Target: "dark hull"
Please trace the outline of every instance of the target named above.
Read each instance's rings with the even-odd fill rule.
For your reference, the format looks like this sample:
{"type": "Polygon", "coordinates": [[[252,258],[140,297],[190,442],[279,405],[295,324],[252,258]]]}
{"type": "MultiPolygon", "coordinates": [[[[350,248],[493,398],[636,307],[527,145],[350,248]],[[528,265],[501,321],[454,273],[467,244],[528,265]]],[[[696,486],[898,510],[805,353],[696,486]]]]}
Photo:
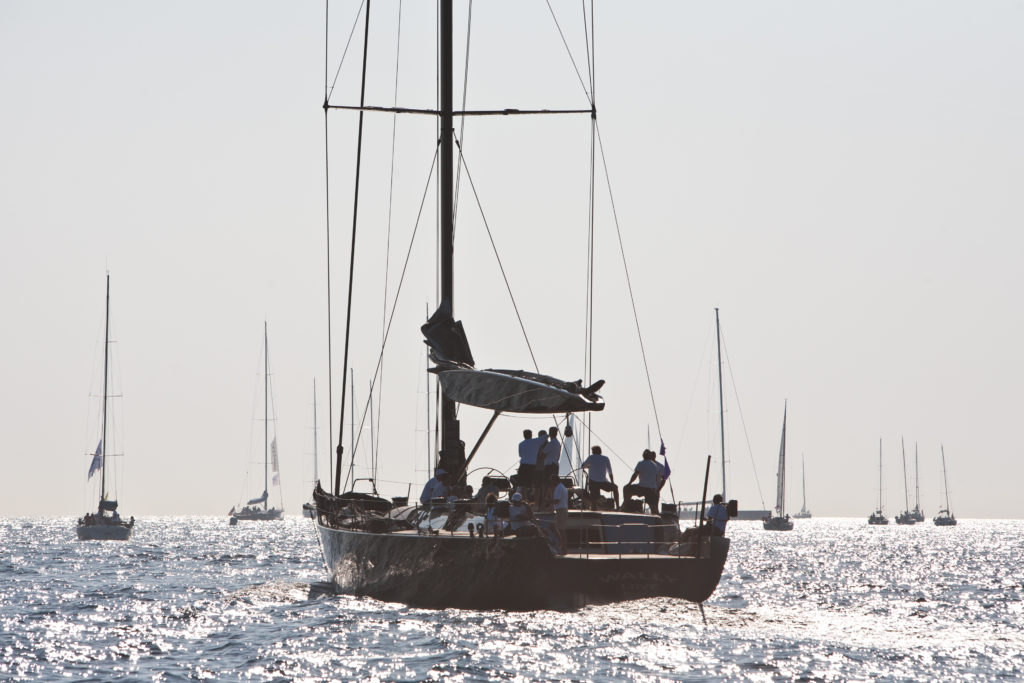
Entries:
{"type": "Polygon", "coordinates": [[[717,587],[728,552],[729,539],[720,537],[705,539],[702,558],[661,555],[554,555],[543,538],[478,537],[441,531],[438,535],[419,534],[415,531],[376,533],[327,527],[317,522],[324,558],[334,584],[341,591],[427,608],[506,609],[512,610],[569,609],[595,604],[659,596],[672,597],[697,602],[705,601],[717,587]]]}
{"type": "Polygon", "coordinates": [[[238,521],[268,521],[281,520],[283,517],[283,511],[274,507],[264,511],[244,511],[234,513],[231,517],[231,523],[234,524],[238,521]]]}
{"type": "Polygon", "coordinates": [[[788,516],[784,517],[771,516],[763,519],[763,527],[765,530],[780,531],[791,531],[794,527],[793,523],[788,516]]]}
{"type": "Polygon", "coordinates": [[[129,540],[133,532],[134,523],[105,519],[99,522],[84,523],[80,520],[76,528],[78,540],[129,540]]]}

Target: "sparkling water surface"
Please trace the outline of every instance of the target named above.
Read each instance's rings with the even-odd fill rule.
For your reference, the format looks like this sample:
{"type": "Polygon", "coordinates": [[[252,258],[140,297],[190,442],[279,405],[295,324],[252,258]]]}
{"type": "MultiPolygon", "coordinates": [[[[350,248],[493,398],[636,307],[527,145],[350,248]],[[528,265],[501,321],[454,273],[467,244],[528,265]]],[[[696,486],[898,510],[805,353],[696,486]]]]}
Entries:
{"type": "Polygon", "coordinates": [[[564,612],[430,611],[331,592],[311,520],[296,518],[230,527],[223,517],[138,518],[134,540],[127,542],[79,542],[71,519],[0,519],[0,680],[232,680],[273,681],[378,680],[382,681],[475,680],[1024,680],[1024,521],[961,520],[958,527],[870,527],[860,519],[799,519],[793,532],[765,532],[756,521],[730,524],[731,552],[721,584],[704,607],[667,599],[652,599],[564,612]]]}

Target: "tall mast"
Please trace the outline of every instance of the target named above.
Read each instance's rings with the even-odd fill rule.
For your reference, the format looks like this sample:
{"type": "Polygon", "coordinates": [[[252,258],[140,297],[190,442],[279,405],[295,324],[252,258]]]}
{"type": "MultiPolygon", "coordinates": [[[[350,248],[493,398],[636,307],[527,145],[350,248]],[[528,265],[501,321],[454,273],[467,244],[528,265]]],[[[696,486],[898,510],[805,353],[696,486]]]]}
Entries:
{"type": "Polygon", "coordinates": [[[920,513],[919,496],[919,481],[918,458],[918,453],[917,442],[915,442],[914,458],[915,464],[915,511],[920,513]]]}
{"type": "Polygon", "coordinates": [[[802,503],[801,512],[806,512],[806,487],[805,464],[805,459],[802,453],[802,503]]]}
{"type": "Polygon", "coordinates": [[[719,310],[716,306],[715,310],[718,368],[719,402],[720,412],[721,459],[722,469],[722,497],[726,500],[726,476],[725,453],[724,422],[724,403],[723,398],[721,344],[720,333],[719,310]]]}
{"type": "Polygon", "coordinates": [[[903,463],[903,467],[905,490],[905,510],[909,512],[909,498],[907,474],[906,468],[905,445],[903,438],[901,436],[901,447],[903,463]]]}
{"type": "Polygon", "coordinates": [[[878,511],[881,512],[882,508],[882,440],[880,437],[879,444],[879,482],[878,505],[878,511]]]}
{"type": "MultiPolygon", "coordinates": [[[[266,495],[269,490],[268,482],[269,460],[269,444],[268,440],[269,416],[268,410],[269,380],[268,343],[267,328],[267,324],[265,320],[264,327],[265,347],[264,351],[265,369],[264,383],[265,387],[265,413],[264,422],[265,478],[264,492],[266,495]]],[[[263,501],[265,511],[268,507],[269,496],[267,495],[263,501]]]]}
{"type": "Polygon", "coordinates": [[[314,482],[319,481],[318,474],[318,465],[317,461],[318,457],[317,438],[317,409],[316,386],[316,381],[314,377],[313,384],[313,437],[314,445],[313,454],[314,476],[314,482]]]}
{"type": "MultiPolygon", "coordinates": [[[[454,173],[453,86],[453,19],[452,0],[440,0],[439,30],[440,34],[439,58],[440,70],[440,122],[440,227],[441,305],[446,306],[454,319],[455,314],[454,301],[454,207],[453,180],[454,173]]],[[[441,448],[440,459],[448,471],[461,472],[465,463],[464,447],[460,438],[460,428],[454,400],[442,396],[441,411],[441,448]]]]}
{"type": "Polygon", "coordinates": [[[784,416],[779,456],[777,490],[777,495],[776,508],[780,516],[784,516],[785,492],[785,463],[786,441],[786,429],[788,401],[784,406],[784,416]]]}
{"type": "Polygon", "coordinates": [[[941,454],[942,458],[943,470],[944,488],[945,494],[946,510],[947,514],[952,515],[950,508],[948,490],[948,481],[946,469],[946,465],[944,455],[944,447],[940,445],[941,454]]]}
{"type": "Polygon", "coordinates": [[[109,331],[110,276],[108,272],[106,279],[105,327],[104,354],[104,369],[102,406],[101,449],[101,491],[99,512],[102,517],[102,502],[106,497],[105,477],[106,463],[107,437],[106,439],[107,424],[108,384],[109,331]]]}

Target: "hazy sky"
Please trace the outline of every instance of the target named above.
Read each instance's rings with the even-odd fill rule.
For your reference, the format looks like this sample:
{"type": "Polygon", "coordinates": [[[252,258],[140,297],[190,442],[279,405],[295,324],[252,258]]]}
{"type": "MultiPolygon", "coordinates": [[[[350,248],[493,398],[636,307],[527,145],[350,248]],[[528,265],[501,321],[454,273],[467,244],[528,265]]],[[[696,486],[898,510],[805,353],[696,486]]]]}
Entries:
{"type": "MultiPolygon", "coordinates": [[[[712,489],[720,487],[713,335],[714,307],[720,307],[726,349],[728,494],[750,508],[772,503],[783,406],[788,398],[789,509],[800,508],[799,456],[807,458],[808,507],[818,516],[867,516],[876,505],[879,438],[883,439],[886,512],[903,509],[900,439],[920,454],[921,503],[929,517],[940,507],[940,444],[945,446],[954,512],[960,517],[1021,517],[1024,450],[1017,428],[1023,410],[1024,240],[1024,2],[913,2],[598,2],[595,15],[598,118],[653,384],[657,417],[651,407],[602,171],[597,184],[594,378],[604,378],[607,409],[593,420],[622,484],[648,441],[666,441],[678,499],[698,497],[706,454],[714,454],[712,489]]],[[[116,369],[117,494],[125,514],[221,514],[261,490],[244,475],[262,447],[258,398],[263,320],[268,320],[286,512],[297,514],[312,485],[312,380],[319,385],[321,475],[326,477],[329,422],[337,435],[356,118],[347,112],[331,116],[331,191],[334,328],[334,415],[328,415],[324,171],[324,8],[316,2],[64,2],[8,0],[0,4],[0,287],[3,291],[0,411],[6,452],[0,486],[0,515],[78,515],[96,505],[86,470],[99,433],[104,274],[111,272],[116,369]]],[[[590,125],[586,116],[473,119],[462,134],[468,170],[499,251],[541,371],[571,379],[582,377],[590,125]]],[[[434,123],[428,116],[398,119],[391,205],[392,116],[372,115],[366,120],[351,364],[361,409],[379,352],[385,305],[392,302],[432,164],[434,123]]],[[[544,2],[474,5],[466,99],[469,108],[586,107],[586,97],[544,2]]],[[[381,493],[417,493],[427,476],[425,357],[418,326],[436,303],[433,265],[435,194],[429,191],[385,353],[379,448],[381,493]]],[[[456,307],[480,367],[533,367],[465,173],[458,202],[456,307]]],[[[404,3],[397,95],[402,105],[430,107],[434,99],[433,3],[404,3]]],[[[394,100],[397,2],[375,1],[367,102],[386,105],[394,100]]],[[[501,419],[478,457],[479,464],[511,470],[520,429],[548,426],[550,417],[501,419]]],[[[552,3],[581,72],[587,70],[578,2],[552,3]]],[[[331,80],[359,3],[331,4],[331,80]]],[[[356,103],[361,36],[357,35],[331,98],[334,103],[356,103]]],[[[471,446],[490,414],[465,407],[463,437],[471,446]]],[[[466,40],[456,41],[457,101],[461,102],[466,40]]],[[[356,465],[364,477],[369,448],[363,444],[356,465]]],[[[466,4],[457,2],[456,24],[466,27],[466,4]]]]}

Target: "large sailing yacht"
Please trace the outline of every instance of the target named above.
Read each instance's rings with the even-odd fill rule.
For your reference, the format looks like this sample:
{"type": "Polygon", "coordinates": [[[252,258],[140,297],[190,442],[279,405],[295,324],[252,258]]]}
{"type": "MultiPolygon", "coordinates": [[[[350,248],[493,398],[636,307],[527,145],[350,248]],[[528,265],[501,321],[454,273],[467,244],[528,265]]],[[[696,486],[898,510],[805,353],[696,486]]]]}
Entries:
{"type": "MultiPolygon", "coordinates": [[[[729,539],[699,527],[692,538],[683,539],[675,505],[669,504],[648,514],[590,509],[574,497],[564,517],[537,506],[533,522],[511,529],[510,508],[522,509],[527,502],[516,486],[530,487],[488,467],[472,484],[497,496],[488,516],[481,501],[467,496],[473,462],[494,422],[503,414],[537,415],[569,425],[570,416],[604,410],[599,381],[565,381],[537,372],[477,368],[462,322],[455,318],[454,226],[456,165],[464,171],[463,182],[474,183],[465,169],[462,140],[456,155],[454,119],[469,116],[543,114],[582,114],[596,127],[597,111],[588,87],[589,106],[576,110],[520,110],[511,108],[456,111],[453,105],[453,0],[439,0],[437,25],[439,97],[436,110],[358,105],[332,105],[328,86],[324,108],[358,110],[361,136],[364,113],[423,114],[436,117],[439,128],[425,132],[437,161],[439,302],[421,331],[430,351],[430,376],[436,377],[441,390],[436,460],[429,465],[435,476],[421,506],[354,490],[350,464],[341,464],[343,436],[339,433],[329,491],[318,484],[314,492],[317,509],[316,530],[330,577],[339,590],[425,607],[528,609],[564,608],[660,595],[700,602],[710,597],[719,582],[729,549],[729,539]],[[490,419],[468,454],[459,422],[477,408],[489,412],[490,419]],[[433,496],[436,481],[447,494],[433,496]]],[[[348,367],[350,330],[346,329],[344,366],[348,367]]],[[[569,490],[578,488],[571,478],[560,480],[569,490]]],[[[345,415],[346,393],[342,389],[340,414],[345,415]]],[[[463,286],[475,286],[469,276],[463,286]]],[[[371,35],[368,18],[364,35],[371,35]]],[[[594,64],[592,53],[584,63],[594,64]]]]}

